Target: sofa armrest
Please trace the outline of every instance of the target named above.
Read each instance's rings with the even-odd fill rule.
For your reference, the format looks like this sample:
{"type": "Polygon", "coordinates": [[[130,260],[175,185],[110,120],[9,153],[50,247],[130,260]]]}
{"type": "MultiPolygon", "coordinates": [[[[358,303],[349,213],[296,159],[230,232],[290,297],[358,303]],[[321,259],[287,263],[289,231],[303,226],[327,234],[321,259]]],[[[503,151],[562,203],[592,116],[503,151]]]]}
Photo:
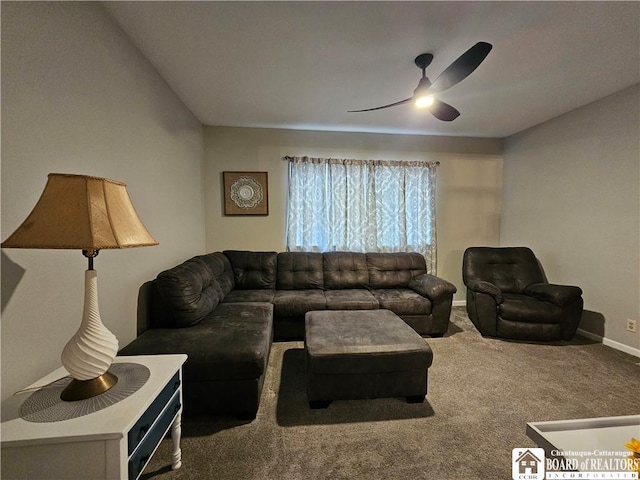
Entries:
{"type": "Polygon", "coordinates": [[[501,290],[495,285],[489,282],[485,281],[471,281],[467,284],[467,288],[475,292],[488,294],[494,298],[496,304],[500,304],[504,301],[501,290]]]}
{"type": "Polygon", "coordinates": [[[409,288],[433,301],[434,300],[450,295],[451,297],[458,289],[451,283],[438,277],[428,274],[422,274],[411,279],[409,283],[409,288]]]}
{"type": "Polygon", "coordinates": [[[582,295],[582,291],[580,287],[574,286],[561,285],[544,283],[534,283],[526,287],[524,293],[540,300],[547,301],[561,307],[579,297],[582,295]]]}

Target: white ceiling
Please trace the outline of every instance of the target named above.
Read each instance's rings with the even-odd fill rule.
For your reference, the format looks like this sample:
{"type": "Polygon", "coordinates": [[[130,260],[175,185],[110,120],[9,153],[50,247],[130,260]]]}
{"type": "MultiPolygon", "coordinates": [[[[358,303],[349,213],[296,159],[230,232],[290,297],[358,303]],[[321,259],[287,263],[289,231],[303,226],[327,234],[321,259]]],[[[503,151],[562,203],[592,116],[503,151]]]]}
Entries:
{"type": "Polygon", "coordinates": [[[217,125],[368,132],[490,137],[505,137],[640,82],[640,2],[397,2],[284,2],[202,1],[153,2],[104,2],[105,7],[203,125],[217,125]],[[417,55],[428,51],[436,56],[426,73],[432,81],[455,59],[479,40],[491,43],[494,49],[475,72],[439,97],[456,107],[462,115],[453,122],[440,122],[428,113],[407,105],[366,113],[347,113],[347,110],[375,107],[410,97],[422,74],[412,61],[417,55]]]}

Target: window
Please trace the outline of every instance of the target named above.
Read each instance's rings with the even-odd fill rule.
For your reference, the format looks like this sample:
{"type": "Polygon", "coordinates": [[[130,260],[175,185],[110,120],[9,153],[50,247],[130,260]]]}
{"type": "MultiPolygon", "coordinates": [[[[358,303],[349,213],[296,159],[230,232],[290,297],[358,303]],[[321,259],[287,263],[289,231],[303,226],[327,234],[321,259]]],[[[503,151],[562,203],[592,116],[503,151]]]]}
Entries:
{"type": "Polygon", "coordinates": [[[435,182],[437,163],[419,162],[344,160],[302,157],[289,157],[289,189],[287,235],[287,248],[291,251],[341,251],[382,252],[411,251],[422,253],[427,261],[427,268],[430,273],[435,273],[436,263],[435,182]]]}

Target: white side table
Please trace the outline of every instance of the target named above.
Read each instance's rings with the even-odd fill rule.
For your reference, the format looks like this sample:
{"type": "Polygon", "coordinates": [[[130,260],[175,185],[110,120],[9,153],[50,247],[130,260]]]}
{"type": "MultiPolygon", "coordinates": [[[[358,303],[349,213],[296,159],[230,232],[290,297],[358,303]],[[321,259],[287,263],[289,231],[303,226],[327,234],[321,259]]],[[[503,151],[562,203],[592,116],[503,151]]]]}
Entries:
{"type": "MultiPolygon", "coordinates": [[[[176,469],[181,466],[181,452],[180,447],[182,400],[182,367],[187,355],[156,355],[145,356],[116,357],[115,363],[139,364],[149,369],[149,377],[139,389],[122,400],[95,412],[61,421],[39,422],[28,421],[20,417],[20,408],[33,392],[19,393],[2,404],[1,444],[2,462],[2,477],[9,479],[125,479],[136,480],[170,428],[173,442],[172,468],[176,469]]],[[[33,384],[29,389],[46,385],[68,374],[65,369],[60,368],[33,384]]]]}
{"type": "MultiPolygon", "coordinates": [[[[580,452],[581,455],[578,460],[605,455],[601,452],[619,452],[623,455],[608,455],[602,456],[603,459],[624,458],[632,452],[625,450],[624,444],[640,436],[640,415],[577,419],[554,421],[532,422],[526,424],[526,435],[542,448],[548,456],[559,456],[560,452],[580,452]],[[558,455],[551,454],[558,451],[558,455]]],[[[570,459],[573,455],[567,455],[570,459]]]]}

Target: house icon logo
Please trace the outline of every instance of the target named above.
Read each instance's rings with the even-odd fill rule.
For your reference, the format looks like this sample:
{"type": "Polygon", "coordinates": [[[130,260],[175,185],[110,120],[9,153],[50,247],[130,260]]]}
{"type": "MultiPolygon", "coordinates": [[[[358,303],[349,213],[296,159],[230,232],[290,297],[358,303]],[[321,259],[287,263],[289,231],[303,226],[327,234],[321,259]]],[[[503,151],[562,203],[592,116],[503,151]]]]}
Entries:
{"type": "Polygon", "coordinates": [[[512,476],[513,480],[544,480],[545,476],[545,454],[543,449],[539,448],[514,448],[512,451],[512,476]]]}

